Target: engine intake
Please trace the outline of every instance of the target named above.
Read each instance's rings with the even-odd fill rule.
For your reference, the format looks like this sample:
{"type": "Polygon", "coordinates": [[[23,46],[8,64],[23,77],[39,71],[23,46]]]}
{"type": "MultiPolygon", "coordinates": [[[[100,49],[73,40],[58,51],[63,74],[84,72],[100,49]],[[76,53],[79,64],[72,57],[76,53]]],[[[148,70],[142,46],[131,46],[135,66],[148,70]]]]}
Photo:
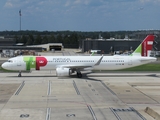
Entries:
{"type": "Polygon", "coordinates": [[[70,76],[72,72],[73,71],[69,68],[56,68],[56,74],[58,77],[61,76],[70,76]]]}

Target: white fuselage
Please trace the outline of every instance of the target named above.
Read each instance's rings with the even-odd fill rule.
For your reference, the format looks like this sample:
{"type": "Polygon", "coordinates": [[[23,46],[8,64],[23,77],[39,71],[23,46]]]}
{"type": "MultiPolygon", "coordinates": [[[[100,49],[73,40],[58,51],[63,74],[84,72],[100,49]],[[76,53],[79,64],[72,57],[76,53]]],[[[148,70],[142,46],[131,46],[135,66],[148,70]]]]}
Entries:
{"type": "MultiPolygon", "coordinates": [[[[114,56],[104,56],[98,65],[97,63],[100,59],[102,56],[41,56],[44,57],[47,61],[47,63],[44,67],[40,66],[40,69],[38,70],[54,70],[57,68],[63,67],[64,68],[77,68],[80,70],[116,70],[138,66],[143,64],[147,64],[147,63],[156,61],[156,58],[152,57],[133,56],[123,56],[118,55],[114,56]]],[[[2,67],[6,69],[13,70],[27,70],[26,63],[23,58],[25,56],[19,56],[17,57],[16,57],[9,59],[12,62],[6,62],[2,64],[2,67]]],[[[32,67],[30,70],[35,70],[37,69],[32,67]]],[[[31,63],[34,62],[36,61],[31,61],[31,63]]],[[[40,62],[44,62],[42,61],[37,61],[40,62]]],[[[38,57],[40,56],[36,56],[34,57],[38,57]]]]}

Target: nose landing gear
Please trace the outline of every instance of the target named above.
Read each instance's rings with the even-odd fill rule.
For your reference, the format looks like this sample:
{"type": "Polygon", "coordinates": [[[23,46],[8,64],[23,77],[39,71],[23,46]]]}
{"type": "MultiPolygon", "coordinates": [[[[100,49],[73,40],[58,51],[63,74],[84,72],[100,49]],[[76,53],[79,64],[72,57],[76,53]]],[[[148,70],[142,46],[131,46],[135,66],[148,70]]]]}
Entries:
{"type": "Polygon", "coordinates": [[[19,77],[23,76],[21,75],[21,71],[19,71],[18,77],[19,77]]]}

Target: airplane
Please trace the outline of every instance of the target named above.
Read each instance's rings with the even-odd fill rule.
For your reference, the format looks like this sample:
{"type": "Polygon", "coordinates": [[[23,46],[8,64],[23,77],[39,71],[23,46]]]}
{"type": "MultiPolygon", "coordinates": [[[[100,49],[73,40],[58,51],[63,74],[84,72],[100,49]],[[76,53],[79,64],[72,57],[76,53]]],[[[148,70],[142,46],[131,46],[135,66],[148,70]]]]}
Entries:
{"type": "Polygon", "coordinates": [[[127,56],[116,55],[112,56],[63,56],[18,56],[10,59],[2,64],[2,68],[9,70],[14,70],[19,71],[19,72],[18,76],[21,77],[21,73],[22,71],[41,70],[56,70],[56,73],[57,77],[64,76],[69,76],[76,72],[77,73],[77,77],[80,78],[82,77],[81,71],[88,70],[118,70],[137,66],[145,64],[156,61],[158,59],[154,57],[150,57],[150,52],[151,52],[155,36],[153,35],[148,35],[136,49],[133,53],[127,56]]]}

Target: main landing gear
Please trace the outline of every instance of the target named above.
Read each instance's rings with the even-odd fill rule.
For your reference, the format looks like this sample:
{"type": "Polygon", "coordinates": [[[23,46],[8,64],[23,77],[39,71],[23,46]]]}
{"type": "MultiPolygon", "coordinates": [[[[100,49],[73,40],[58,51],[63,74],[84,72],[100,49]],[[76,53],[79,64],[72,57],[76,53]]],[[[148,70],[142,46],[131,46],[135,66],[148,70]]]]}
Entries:
{"type": "Polygon", "coordinates": [[[77,72],[77,76],[78,78],[82,78],[82,76],[81,72],[77,72]]]}
{"type": "Polygon", "coordinates": [[[21,75],[21,71],[19,71],[18,77],[19,77],[23,76],[21,75]]]}

